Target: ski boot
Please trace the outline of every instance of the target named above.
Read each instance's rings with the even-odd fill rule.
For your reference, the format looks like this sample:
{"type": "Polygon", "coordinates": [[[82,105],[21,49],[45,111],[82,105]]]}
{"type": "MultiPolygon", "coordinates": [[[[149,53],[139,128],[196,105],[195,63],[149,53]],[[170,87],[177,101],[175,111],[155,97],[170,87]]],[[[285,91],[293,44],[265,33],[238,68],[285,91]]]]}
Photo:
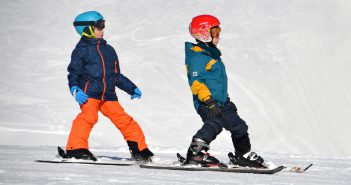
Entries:
{"type": "Polygon", "coordinates": [[[228,155],[228,156],[230,159],[231,164],[240,166],[245,167],[262,168],[266,168],[266,166],[264,164],[264,159],[256,153],[254,152],[248,152],[245,154],[243,154],[243,155],[238,152],[235,153],[235,156],[234,154],[230,152],[228,155]]]}
{"type": "Polygon", "coordinates": [[[97,161],[97,158],[87,149],[86,149],[80,148],[82,149],[67,150],[65,156],[65,158],[71,158],[87,160],[97,161]]]}
{"type": "Polygon", "coordinates": [[[153,161],[151,159],[154,155],[148,148],[144,149],[141,151],[139,151],[138,146],[136,142],[128,141],[127,141],[129,148],[129,152],[130,150],[132,160],[137,161],[137,163],[145,163],[153,161]]]}
{"type": "Polygon", "coordinates": [[[186,162],[185,160],[184,164],[191,164],[196,165],[200,164],[202,167],[219,166],[220,163],[219,160],[212,156],[211,157],[209,153],[204,153],[201,151],[203,150],[206,152],[209,150],[209,145],[204,141],[200,139],[196,138],[194,138],[187,152],[186,162]]]}
{"type": "Polygon", "coordinates": [[[131,153],[132,160],[134,160],[138,162],[145,163],[153,161],[150,159],[155,155],[147,148],[139,152],[136,152],[130,151],[131,153]]]}

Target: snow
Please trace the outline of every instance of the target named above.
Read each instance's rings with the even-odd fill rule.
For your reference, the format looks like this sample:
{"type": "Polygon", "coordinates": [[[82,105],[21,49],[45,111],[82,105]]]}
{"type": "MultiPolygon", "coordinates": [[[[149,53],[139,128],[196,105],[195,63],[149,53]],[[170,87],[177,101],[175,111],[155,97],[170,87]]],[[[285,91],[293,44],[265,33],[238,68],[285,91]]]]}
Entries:
{"type": "MultiPolygon", "coordinates": [[[[282,172],[272,175],[246,174],[242,174],[215,172],[164,171],[164,170],[143,169],[136,166],[107,166],[93,165],[71,164],[55,164],[37,163],[33,160],[40,159],[53,159],[56,154],[56,147],[0,146],[0,162],[1,166],[0,177],[0,183],[7,184],[202,184],[206,185],[221,184],[270,184],[289,185],[293,184],[306,185],[316,184],[323,185],[336,184],[348,184],[351,179],[350,172],[351,158],[320,157],[308,155],[300,155],[274,154],[264,153],[267,160],[273,160],[277,163],[288,166],[293,166],[297,164],[304,165],[311,163],[316,164],[307,171],[301,174],[289,172],[282,172]]],[[[120,147],[116,148],[99,148],[92,150],[97,156],[113,156],[128,157],[129,154],[126,147],[120,147]]],[[[153,148],[162,160],[174,160],[176,152],[182,152],[186,148],[176,148],[163,150],[165,148],[153,148]]],[[[222,160],[226,160],[227,151],[218,150],[215,155],[222,160]]]]}
{"type": "MultiPolygon", "coordinates": [[[[349,134],[351,127],[350,109],[351,105],[351,75],[350,71],[351,45],[351,2],[342,0],[299,0],[285,1],[273,0],[197,1],[176,0],[172,1],[157,0],[109,1],[59,0],[55,1],[33,0],[13,0],[1,2],[0,57],[0,146],[0,184],[59,184],[72,183],[111,184],[115,183],[134,184],[318,184],[348,184],[350,177],[351,138],[349,134]],[[65,146],[72,121],[79,112],[79,107],[70,95],[67,85],[67,68],[72,50],[79,39],[71,23],[76,15],[87,10],[101,11],[106,20],[105,38],[116,50],[120,58],[122,72],[136,83],[143,92],[142,99],[131,101],[129,96],[117,89],[120,102],[129,114],[137,120],[143,129],[151,149],[165,160],[175,159],[175,152],[185,152],[193,135],[203,124],[193,108],[191,94],[187,82],[184,63],[184,41],[194,41],[188,33],[188,25],[192,17],[206,13],[220,17],[222,30],[220,45],[229,78],[229,95],[238,107],[240,116],[248,123],[253,149],[274,162],[289,165],[316,163],[307,174],[283,173],[271,176],[201,172],[181,172],[149,170],[132,167],[112,167],[41,164],[33,163],[35,159],[53,157],[56,153],[56,146],[65,146]]],[[[109,120],[100,114],[99,121],[92,131],[89,142],[91,149],[99,155],[104,151],[113,156],[128,155],[126,144],[118,130],[113,127],[109,120]]],[[[227,152],[232,151],[230,134],[224,130],[211,145],[211,152],[224,160],[227,152]]]]}

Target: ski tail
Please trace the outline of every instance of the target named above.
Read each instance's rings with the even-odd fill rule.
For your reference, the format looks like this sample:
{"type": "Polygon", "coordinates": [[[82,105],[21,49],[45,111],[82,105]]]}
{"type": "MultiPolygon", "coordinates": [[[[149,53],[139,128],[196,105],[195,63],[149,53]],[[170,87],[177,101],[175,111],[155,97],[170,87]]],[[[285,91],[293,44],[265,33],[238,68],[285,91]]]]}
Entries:
{"type": "Polygon", "coordinates": [[[182,163],[183,164],[185,164],[186,160],[186,158],[184,158],[181,154],[177,153],[177,155],[178,161],[182,163]]]}
{"type": "Polygon", "coordinates": [[[228,155],[229,159],[232,164],[236,164],[237,162],[233,153],[231,152],[229,152],[228,155]]]}

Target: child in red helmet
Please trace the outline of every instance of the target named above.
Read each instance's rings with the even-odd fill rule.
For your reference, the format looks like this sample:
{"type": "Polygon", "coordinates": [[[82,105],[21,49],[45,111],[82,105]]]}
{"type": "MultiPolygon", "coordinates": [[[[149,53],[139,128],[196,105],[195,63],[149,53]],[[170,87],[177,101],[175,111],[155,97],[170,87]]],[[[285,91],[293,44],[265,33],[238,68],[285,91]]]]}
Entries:
{"type": "Polygon", "coordinates": [[[210,149],[209,145],[224,128],[231,132],[232,141],[235,149],[235,162],[237,165],[254,167],[263,167],[264,159],[251,150],[251,146],[248,131],[248,127],[244,120],[239,117],[236,106],[229,98],[227,90],[228,88],[228,83],[225,66],[221,58],[221,53],[217,46],[219,42],[221,29],[220,22],[216,17],[209,15],[200,15],[193,18],[189,28],[191,34],[196,40],[196,44],[188,42],[185,43],[186,58],[185,60],[188,80],[193,96],[194,106],[204,123],[201,129],[193,136],[192,141],[187,153],[187,159],[185,163],[190,164],[200,164],[204,166],[209,166],[220,163],[216,158],[202,152],[210,149]]]}
{"type": "Polygon", "coordinates": [[[105,25],[105,21],[100,13],[95,11],[90,11],[81,14],[76,17],[74,24],[77,33],[82,36],[72,53],[71,61],[68,67],[68,76],[69,86],[71,93],[80,106],[81,111],[73,122],[66,149],[66,156],[64,157],[91,160],[96,160],[93,154],[89,151],[88,140],[89,135],[93,127],[98,122],[98,111],[102,112],[103,115],[109,118],[112,122],[121,132],[127,142],[133,158],[136,160],[141,160],[148,161],[154,154],[148,149],[143,132],[138,123],[132,117],[127,114],[119,103],[117,97],[115,90],[116,86],[131,95],[131,99],[140,98],[142,94],[138,87],[121,73],[117,55],[113,47],[107,44],[103,37],[105,25]]]}

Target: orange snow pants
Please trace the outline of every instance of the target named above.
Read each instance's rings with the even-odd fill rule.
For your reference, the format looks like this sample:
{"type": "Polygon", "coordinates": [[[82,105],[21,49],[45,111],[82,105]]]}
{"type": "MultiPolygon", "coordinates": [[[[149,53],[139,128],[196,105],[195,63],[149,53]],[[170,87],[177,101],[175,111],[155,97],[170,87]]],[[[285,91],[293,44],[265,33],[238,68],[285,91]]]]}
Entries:
{"type": "Polygon", "coordinates": [[[101,111],[104,115],[110,119],[115,126],[119,129],[123,136],[126,141],[133,141],[137,143],[139,151],[147,148],[144,135],[142,130],[136,121],[134,121],[132,117],[127,114],[121,106],[118,101],[103,101],[91,98],[88,98],[87,102],[81,106],[81,111],[73,122],[67,145],[65,150],[70,150],[82,148],[89,149],[88,142],[89,135],[93,127],[98,121],[98,111],[101,111]]]}

